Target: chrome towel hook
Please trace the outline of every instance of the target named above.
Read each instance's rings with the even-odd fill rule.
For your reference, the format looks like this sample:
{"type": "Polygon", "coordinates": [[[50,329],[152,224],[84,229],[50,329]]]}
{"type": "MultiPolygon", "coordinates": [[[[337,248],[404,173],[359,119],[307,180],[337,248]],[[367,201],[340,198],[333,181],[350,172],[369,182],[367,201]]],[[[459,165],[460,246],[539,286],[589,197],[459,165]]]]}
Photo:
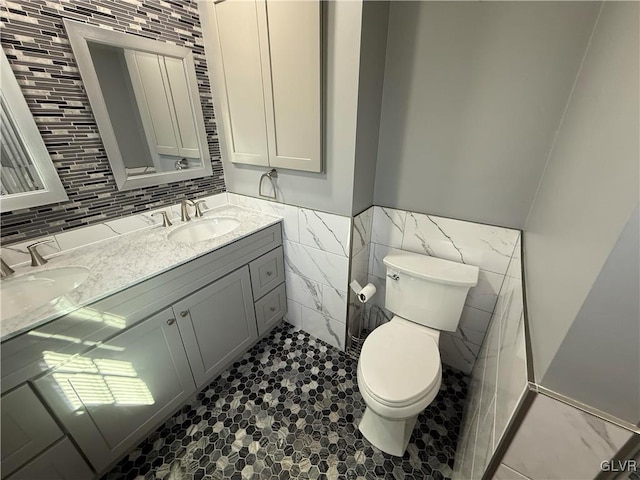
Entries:
{"type": "Polygon", "coordinates": [[[260,177],[259,186],[259,196],[266,198],[273,199],[273,200],[277,199],[277,192],[276,185],[274,179],[278,177],[276,169],[272,169],[265,173],[260,177]],[[262,192],[262,186],[264,178],[268,178],[271,183],[273,190],[273,195],[264,195],[262,192]]]}

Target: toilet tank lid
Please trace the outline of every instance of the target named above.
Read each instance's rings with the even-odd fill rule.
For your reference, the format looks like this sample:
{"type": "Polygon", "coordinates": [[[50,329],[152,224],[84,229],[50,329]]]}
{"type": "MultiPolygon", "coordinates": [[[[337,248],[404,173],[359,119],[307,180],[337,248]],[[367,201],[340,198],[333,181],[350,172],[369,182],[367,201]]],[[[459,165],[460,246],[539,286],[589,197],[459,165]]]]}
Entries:
{"type": "Polygon", "coordinates": [[[386,266],[415,277],[421,278],[447,284],[472,287],[477,285],[479,269],[477,266],[468,265],[430,256],[407,252],[389,254],[382,260],[386,266]]]}

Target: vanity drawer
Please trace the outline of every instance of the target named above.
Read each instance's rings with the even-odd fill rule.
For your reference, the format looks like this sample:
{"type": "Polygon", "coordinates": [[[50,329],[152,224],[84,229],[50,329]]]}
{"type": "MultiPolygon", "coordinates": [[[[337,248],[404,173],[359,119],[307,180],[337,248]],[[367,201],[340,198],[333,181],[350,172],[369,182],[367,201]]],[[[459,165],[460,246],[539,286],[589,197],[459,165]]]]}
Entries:
{"type": "Polygon", "coordinates": [[[0,401],[1,417],[2,422],[1,435],[2,478],[30,460],[64,435],[54,420],[29,386],[25,384],[17,389],[3,396],[0,401]]]}
{"type": "Polygon", "coordinates": [[[259,299],[278,285],[284,281],[284,271],[283,250],[281,246],[258,258],[250,263],[250,273],[254,299],[259,299]]]}
{"type": "Polygon", "coordinates": [[[283,283],[277,287],[255,303],[256,318],[259,336],[270,328],[285,315],[287,306],[285,284],[283,283]]]}

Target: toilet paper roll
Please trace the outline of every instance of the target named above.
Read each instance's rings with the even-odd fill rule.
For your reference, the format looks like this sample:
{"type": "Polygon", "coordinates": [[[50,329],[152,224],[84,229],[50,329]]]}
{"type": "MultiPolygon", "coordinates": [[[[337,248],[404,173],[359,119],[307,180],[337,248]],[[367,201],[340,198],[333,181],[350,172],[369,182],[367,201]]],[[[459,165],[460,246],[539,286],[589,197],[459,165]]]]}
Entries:
{"type": "Polygon", "coordinates": [[[373,284],[369,283],[359,291],[357,294],[358,299],[361,303],[365,303],[369,301],[375,294],[376,292],[376,288],[373,284]]]}

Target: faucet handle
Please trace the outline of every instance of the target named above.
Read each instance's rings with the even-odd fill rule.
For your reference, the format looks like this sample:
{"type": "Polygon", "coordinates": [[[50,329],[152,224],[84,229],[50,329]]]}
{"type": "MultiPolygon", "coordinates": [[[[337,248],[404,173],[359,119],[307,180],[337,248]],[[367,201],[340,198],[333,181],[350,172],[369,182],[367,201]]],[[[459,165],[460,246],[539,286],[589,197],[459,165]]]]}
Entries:
{"type": "Polygon", "coordinates": [[[0,275],[2,278],[7,277],[13,274],[14,270],[0,257],[0,275]]]}
{"type": "Polygon", "coordinates": [[[46,264],[48,261],[38,252],[37,247],[43,244],[53,243],[54,242],[51,238],[46,240],[42,240],[34,243],[27,246],[27,250],[29,251],[31,258],[31,266],[38,266],[46,264]]]}
{"type": "Polygon", "coordinates": [[[190,203],[190,201],[186,199],[183,199],[181,203],[181,221],[183,222],[187,222],[191,220],[191,219],[188,212],[188,203],[190,203]]]}
{"type": "Polygon", "coordinates": [[[162,215],[162,225],[163,227],[167,227],[172,226],[172,222],[170,220],[166,211],[161,211],[153,213],[152,212],[151,216],[160,215],[162,215]]]}
{"type": "Polygon", "coordinates": [[[207,201],[203,200],[198,200],[196,201],[188,201],[188,203],[195,207],[195,218],[203,217],[203,214],[201,206],[203,204],[207,201]]]}

